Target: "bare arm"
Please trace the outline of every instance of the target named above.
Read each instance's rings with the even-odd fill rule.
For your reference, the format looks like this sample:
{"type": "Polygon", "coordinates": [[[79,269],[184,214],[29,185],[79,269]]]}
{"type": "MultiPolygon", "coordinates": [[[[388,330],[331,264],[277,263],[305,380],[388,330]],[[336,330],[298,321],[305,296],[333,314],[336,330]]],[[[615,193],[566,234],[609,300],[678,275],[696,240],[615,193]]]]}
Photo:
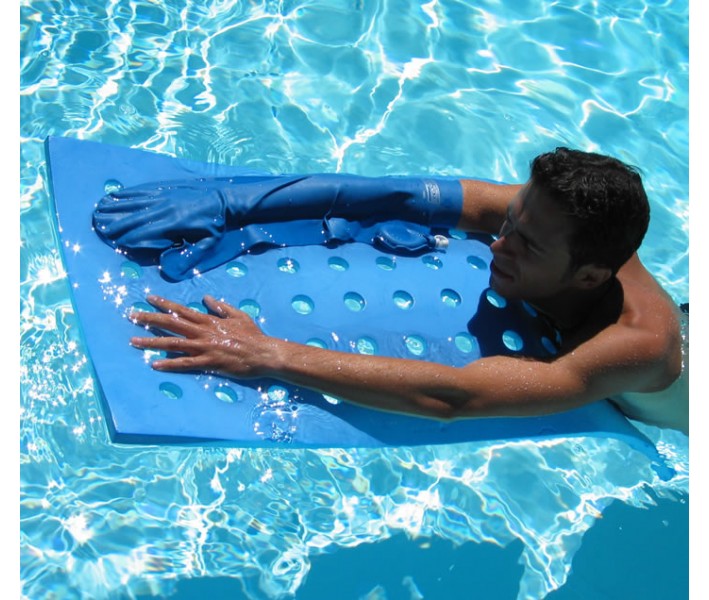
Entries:
{"type": "Polygon", "coordinates": [[[272,377],[372,408],[443,419],[495,416],[527,416],[561,411],[620,392],[648,385],[655,369],[653,355],[646,350],[648,341],[633,336],[624,328],[599,335],[589,346],[551,362],[497,356],[481,359],[461,368],[421,361],[359,355],[320,349],[265,336],[247,314],[207,296],[204,300],[214,315],[206,315],[153,296],[149,301],[165,313],[135,313],[136,323],[172,332],[180,337],[133,338],[132,343],[139,348],[150,348],[182,353],[181,357],[156,361],[152,366],[158,370],[216,372],[240,378],[272,377]]]}
{"type": "Polygon", "coordinates": [[[508,205],[523,186],[519,184],[497,184],[471,179],[460,180],[463,191],[463,202],[462,213],[458,224],[458,228],[465,231],[478,231],[491,234],[498,234],[505,218],[508,205]]]}

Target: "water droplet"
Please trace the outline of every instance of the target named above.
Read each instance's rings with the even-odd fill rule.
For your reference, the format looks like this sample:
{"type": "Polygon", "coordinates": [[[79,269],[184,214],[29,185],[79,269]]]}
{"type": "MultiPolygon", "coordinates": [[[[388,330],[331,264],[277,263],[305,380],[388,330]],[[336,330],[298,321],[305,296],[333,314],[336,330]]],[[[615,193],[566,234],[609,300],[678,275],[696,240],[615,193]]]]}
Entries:
{"type": "Polygon", "coordinates": [[[122,190],[124,186],[120,181],[114,179],[110,179],[105,182],[104,187],[104,193],[109,194],[122,190]]]}

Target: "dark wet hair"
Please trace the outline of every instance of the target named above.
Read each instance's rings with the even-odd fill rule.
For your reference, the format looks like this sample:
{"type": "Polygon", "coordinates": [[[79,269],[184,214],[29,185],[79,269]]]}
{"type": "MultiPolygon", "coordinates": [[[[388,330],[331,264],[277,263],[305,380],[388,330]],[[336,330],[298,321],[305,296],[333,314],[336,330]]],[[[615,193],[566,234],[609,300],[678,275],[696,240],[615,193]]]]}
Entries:
{"type": "Polygon", "coordinates": [[[638,170],[612,157],[560,147],[553,152],[541,154],[531,162],[531,182],[560,206],[564,214],[572,219],[575,225],[569,241],[573,269],[589,264],[607,267],[615,274],[639,247],[648,228],[650,212],[649,205],[638,170]]]}

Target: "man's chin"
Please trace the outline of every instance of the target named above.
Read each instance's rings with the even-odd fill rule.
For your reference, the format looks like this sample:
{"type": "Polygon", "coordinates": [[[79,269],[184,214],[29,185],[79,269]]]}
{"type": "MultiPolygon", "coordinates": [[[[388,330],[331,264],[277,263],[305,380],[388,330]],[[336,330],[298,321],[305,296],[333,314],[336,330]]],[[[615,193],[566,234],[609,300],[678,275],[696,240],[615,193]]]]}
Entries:
{"type": "Polygon", "coordinates": [[[515,293],[514,286],[509,284],[513,283],[505,278],[496,277],[495,274],[491,274],[489,281],[489,285],[492,290],[509,300],[517,299],[519,295],[515,293]]]}

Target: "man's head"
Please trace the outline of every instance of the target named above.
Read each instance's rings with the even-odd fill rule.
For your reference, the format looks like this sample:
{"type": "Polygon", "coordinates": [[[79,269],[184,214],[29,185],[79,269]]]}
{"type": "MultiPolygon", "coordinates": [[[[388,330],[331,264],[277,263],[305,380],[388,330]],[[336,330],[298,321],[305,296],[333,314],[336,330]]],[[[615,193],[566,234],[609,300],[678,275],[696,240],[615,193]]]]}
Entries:
{"type": "Polygon", "coordinates": [[[573,269],[589,264],[609,268],[614,275],[640,246],[649,224],[649,204],[639,175],[635,169],[614,158],[560,147],[553,152],[540,155],[532,161],[530,182],[558,206],[564,215],[570,218],[574,228],[569,239],[569,245],[573,269]]]}
{"type": "Polygon", "coordinates": [[[649,205],[639,176],[634,169],[610,157],[559,148],[553,152],[540,155],[532,162],[530,179],[509,205],[507,216],[497,241],[491,246],[493,256],[491,285],[504,295],[532,300],[553,297],[572,289],[586,290],[596,288],[612,277],[639,247],[649,222],[649,205]]]}

